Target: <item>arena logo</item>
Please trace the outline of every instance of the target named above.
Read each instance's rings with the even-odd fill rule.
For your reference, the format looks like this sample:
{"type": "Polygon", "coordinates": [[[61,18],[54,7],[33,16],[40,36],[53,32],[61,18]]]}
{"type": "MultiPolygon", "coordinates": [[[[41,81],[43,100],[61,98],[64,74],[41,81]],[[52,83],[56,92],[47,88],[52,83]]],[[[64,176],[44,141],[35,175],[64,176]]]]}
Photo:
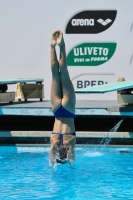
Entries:
{"type": "Polygon", "coordinates": [[[73,48],[69,53],[67,57],[67,61],[69,66],[97,66],[102,64],[108,61],[113,55],[116,49],[117,44],[115,43],[83,43],[73,48]]]}
{"type": "Polygon", "coordinates": [[[77,14],[70,19],[67,25],[66,30],[66,34],[96,34],[104,31],[110,27],[113,23],[115,20],[117,13],[117,11],[115,10],[89,10],[87,11],[83,11],[77,14]]]}

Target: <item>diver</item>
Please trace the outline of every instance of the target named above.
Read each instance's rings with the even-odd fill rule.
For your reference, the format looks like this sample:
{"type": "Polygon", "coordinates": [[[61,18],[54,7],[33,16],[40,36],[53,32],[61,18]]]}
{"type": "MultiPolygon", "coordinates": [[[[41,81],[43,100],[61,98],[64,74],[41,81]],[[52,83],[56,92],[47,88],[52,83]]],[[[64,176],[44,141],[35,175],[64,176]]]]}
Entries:
{"type": "Polygon", "coordinates": [[[63,164],[67,162],[71,165],[75,158],[75,153],[74,149],[76,141],[76,137],[74,121],[75,111],[75,105],[76,101],[74,89],[73,85],[70,79],[67,67],[67,63],[65,45],[63,34],[59,29],[52,34],[51,47],[51,68],[52,74],[51,95],[51,105],[55,118],[54,126],[53,127],[53,131],[50,138],[51,145],[50,154],[50,158],[51,166],[53,167],[55,163],[59,163],[63,164]],[[60,56],[59,61],[57,60],[56,49],[55,50],[57,44],[58,45],[60,49],[60,56]]]}

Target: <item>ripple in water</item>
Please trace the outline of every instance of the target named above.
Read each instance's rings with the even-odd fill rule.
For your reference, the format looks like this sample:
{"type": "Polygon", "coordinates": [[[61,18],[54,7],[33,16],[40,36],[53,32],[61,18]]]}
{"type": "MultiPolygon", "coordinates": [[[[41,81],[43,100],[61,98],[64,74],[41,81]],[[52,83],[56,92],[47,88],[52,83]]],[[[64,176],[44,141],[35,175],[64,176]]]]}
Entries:
{"type": "Polygon", "coordinates": [[[86,152],[85,151],[84,156],[91,157],[98,157],[103,155],[103,153],[101,152],[95,152],[87,151],[89,152],[86,152]]]}

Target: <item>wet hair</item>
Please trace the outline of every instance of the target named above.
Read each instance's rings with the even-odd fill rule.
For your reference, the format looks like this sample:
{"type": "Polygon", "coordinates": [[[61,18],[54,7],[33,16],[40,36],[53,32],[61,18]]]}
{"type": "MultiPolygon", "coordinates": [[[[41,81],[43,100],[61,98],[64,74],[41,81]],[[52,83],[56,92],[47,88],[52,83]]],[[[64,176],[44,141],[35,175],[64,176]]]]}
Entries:
{"type": "Polygon", "coordinates": [[[56,159],[56,162],[61,164],[65,164],[67,161],[68,160],[64,160],[56,159]]]}
{"type": "Polygon", "coordinates": [[[60,157],[56,159],[57,164],[58,163],[65,164],[67,161],[67,152],[66,148],[65,148],[61,146],[61,147],[58,148],[58,157],[60,157]]]}

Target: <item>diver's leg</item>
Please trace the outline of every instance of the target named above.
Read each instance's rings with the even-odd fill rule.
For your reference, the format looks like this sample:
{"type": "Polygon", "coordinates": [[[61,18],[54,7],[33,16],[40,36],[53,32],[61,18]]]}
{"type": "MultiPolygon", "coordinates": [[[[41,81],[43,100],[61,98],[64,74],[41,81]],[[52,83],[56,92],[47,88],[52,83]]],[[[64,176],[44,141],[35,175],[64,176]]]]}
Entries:
{"type": "Polygon", "coordinates": [[[54,46],[52,42],[51,47],[51,65],[52,77],[51,92],[51,101],[53,113],[61,104],[62,93],[61,86],[61,82],[60,78],[59,65],[57,58],[55,48],[55,44],[54,46]]]}
{"type": "Polygon", "coordinates": [[[66,56],[65,45],[62,32],[60,32],[60,43],[58,44],[60,48],[60,56],[59,65],[61,76],[61,82],[63,97],[62,101],[62,105],[68,110],[73,113],[75,112],[75,94],[73,85],[70,79],[67,67],[67,61],[66,56]]]}

